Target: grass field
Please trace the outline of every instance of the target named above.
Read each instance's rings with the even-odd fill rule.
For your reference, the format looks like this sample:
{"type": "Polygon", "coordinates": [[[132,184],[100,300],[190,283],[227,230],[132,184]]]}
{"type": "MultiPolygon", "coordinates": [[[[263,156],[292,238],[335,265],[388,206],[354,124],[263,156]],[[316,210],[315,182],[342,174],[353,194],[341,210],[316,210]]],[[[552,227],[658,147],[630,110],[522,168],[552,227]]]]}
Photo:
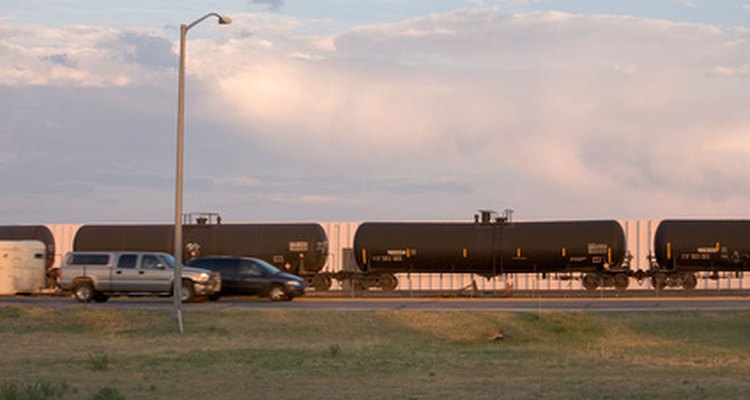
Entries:
{"type": "Polygon", "coordinates": [[[0,399],[267,399],[530,399],[750,399],[750,312],[616,313],[544,313],[352,311],[185,311],[186,333],[178,334],[170,313],[143,311],[50,310],[27,307],[0,308],[0,399]],[[503,331],[505,339],[491,340],[503,331]]]}

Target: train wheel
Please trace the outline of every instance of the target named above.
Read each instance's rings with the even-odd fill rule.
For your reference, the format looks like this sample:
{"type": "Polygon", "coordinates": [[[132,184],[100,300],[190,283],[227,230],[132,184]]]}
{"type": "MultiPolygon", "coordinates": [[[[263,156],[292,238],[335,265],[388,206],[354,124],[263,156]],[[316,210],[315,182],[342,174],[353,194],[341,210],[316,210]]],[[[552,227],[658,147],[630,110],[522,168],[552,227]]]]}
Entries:
{"type": "Polygon", "coordinates": [[[398,285],[398,279],[392,274],[383,274],[379,276],[378,283],[380,287],[383,291],[391,291],[395,290],[398,285]]]}
{"type": "Polygon", "coordinates": [[[626,290],[629,285],[630,280],[628,276],[622,273],[619,273],[614,276],[614,286],[616,290],[621,291],[626,290]]]}
{"type": "Polygon", "coordinates": [[[367,290],[367,287],[364,280],[362,278],[358,277],[354,277],[350,279],[350,286],[353,291],[358,292],[364,291],[367,290]]]}
{"type": "Polygon", "coordinates": [[[582,278],[582,284],[585,289],[590,292],[596,291],[599,285],[599,281],[598,277],[594,274],[585,274],[582,278]]]}
{"type": "Polygon", "coordinates": [[[682,286],[685,290],[690,290],[694,289],[697,285],[697,279],[695,275],[696,274],[689,273],[685,275],[683,279],[682,286]]]}
{"type": "Polygon", "coordinates": [[[322,275],[315,275],[311,280],[310,286],[311,286],[317,291],[326,291],[330,289],[332,282],[330,278],[326,276],[322,275]]]}
{"type": "Polygon", "coordinates": [[[655,274],[654,274],[651,279],[651,283],[654,289],[659,290],[663,290],[667,285],[667,278],[666,274],[660,272],[655,274]]]}

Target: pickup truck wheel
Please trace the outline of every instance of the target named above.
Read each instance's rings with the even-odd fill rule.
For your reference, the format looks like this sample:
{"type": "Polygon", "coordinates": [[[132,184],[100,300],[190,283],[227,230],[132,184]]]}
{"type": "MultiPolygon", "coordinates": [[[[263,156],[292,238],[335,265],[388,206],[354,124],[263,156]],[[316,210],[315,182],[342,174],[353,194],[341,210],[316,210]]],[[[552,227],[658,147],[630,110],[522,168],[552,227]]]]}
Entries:
{"type": "Polygon", "coordinates": [[[219,293],[215,293],[208,296],[208,300],[214,302],[219,300],[221,296],[219,293]]]}
{"type": "Polygon", "coordinates": [[[102,303],[106,302],[109,298],[109,296],[105,294],[100,293],[96,293],[93,297],[93,300],[98,303],[102,303]]]}
{"type": "Polygon", "coordinates": [[[86,303],[90,302],[94,297],[95,292],[93,287],[90,282],[81,282],[74,287],[73,292],[74,296],[79,302],[86,303]]]}
{"type": "Polygon", "coordinates": [[[182,282],[181,293],[181,298],[182,302],[187,303],[192,302],[195,296],[195,293],[193,285],[191,281],[186,280],[182,282]]]}
{"type": "Polygon", "coordinates": [[[269,296],[268,296],[271,301],[282,301],[287,299],[287,297],[283,289],[280,285],[275,285],[273,286],[272,286],[269,292],[269,296]]]}

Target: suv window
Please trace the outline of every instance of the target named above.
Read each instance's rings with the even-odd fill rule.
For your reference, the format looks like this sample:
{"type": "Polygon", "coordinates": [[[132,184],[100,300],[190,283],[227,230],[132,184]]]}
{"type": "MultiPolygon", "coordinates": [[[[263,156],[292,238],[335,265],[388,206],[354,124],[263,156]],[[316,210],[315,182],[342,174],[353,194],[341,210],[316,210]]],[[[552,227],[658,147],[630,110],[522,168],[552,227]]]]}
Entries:
{"type": "Polygon", "coordinates": [[[70,257],[67,264],[74,265],[107,265],[109,262],[109,255],[105,254],[77,254],[73,253],[70,257]]]}
{"type": "Polygon", "coordinates": [[[247,260],[242,260],[240,267],[240,275],[244,276],[248,276],[261,277],[265,275],[263,268],[255,262],[247,260]]]}
{"type": "Polygon", "coordinates": [[[164,269],[165,265],[163,261],[157,257],[153,255],[143,255],[141,262],[141,269],[164,269]]]}
{"type": "Polygon", "coordinates": [[[212,258],[203,258],[191,260],[188,264],[191,266],[210,269],[215,271],[219,271],[223,275],[234,275],[237,270],[237,260],[230,258],[212,258]]]}
{"type": "Polygon", "coordinates": [[[216,265],[218,270],[223,274],[232,274],[236,272],[238,268],[239,263],[237,259],[227,258],[225,259],[217,259],[214,265],[216,265]]]}
{"type": "Polygon", "coordinates": [[[129,254],[125,255],[120,256],[118,261],[117,268],[125,269],[133,269],[136,267],[137,255],[133,254],[129,254]]]}

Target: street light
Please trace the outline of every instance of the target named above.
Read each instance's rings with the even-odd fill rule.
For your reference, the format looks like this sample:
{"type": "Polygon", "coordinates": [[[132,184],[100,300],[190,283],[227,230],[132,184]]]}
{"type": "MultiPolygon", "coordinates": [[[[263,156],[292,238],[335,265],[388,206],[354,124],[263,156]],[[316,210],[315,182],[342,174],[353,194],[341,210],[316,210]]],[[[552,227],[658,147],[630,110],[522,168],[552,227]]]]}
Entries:
{"type": "Polygon", "coordinates": [[[182,304],[181,300],[182,288],[182,280],[181,276],[182,264],[182,218],[183,166],[184,132],[184,77],[185,71],[186,37],[188,30],[210,17],[214,16],[218,18],[218,23],[222,25],[227,25],[231,23],[231,18],[215,13],[209,13],[187,25],[183,24],[180,27],[180,47],[178,95],[177,147],[176,166],[175,206],[174,256],[176,261],[174,271],[173,295],[174,301],[175,313],[179,328],[180,334],[184,331],[182,315],[182,304]]]}

